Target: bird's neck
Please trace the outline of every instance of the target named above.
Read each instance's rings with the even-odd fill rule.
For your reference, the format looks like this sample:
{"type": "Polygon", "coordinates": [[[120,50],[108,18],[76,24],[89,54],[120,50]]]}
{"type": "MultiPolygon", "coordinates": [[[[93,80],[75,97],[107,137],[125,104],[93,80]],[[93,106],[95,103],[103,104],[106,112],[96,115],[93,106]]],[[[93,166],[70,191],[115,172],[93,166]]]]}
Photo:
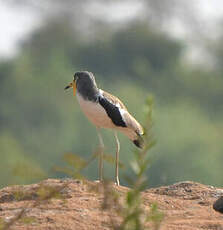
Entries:
{"type": "Polygon", "coordinates": [[[98,100],[99,90],[97,87],[98,86],[92,85],[79,85],[81,86],[77,87],[77,91],[78,93],[83,99],[95,102],[98,100]]]}

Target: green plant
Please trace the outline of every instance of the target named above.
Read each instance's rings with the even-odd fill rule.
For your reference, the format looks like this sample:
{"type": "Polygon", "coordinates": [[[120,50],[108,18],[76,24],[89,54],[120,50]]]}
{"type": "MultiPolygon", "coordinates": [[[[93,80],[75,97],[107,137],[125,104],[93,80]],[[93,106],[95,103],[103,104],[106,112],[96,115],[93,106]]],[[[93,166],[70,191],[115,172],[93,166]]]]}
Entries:
{"type": "Polygon", "coordinates": [[[134,152],[134,159],[131,163],[131,167],[134,173],[134,177],[132,178],[128,177],[127,179],[131,187],[131,188],[124,196],[124,203],[118,191],[115,190],[114,187],[109,184],[109,182],[104,183],[104,201],[101,209],[113,210],[117,215],[121,217],[121,221],[119,224],[111,215],[110,217],[113,229],[124,230],[142,230],[147,229],[148,223],[152,223],[154,229],[159,229],[161,222],[163,218],[163,214],[158,209],[157,204],[152,204],[149,211],[144,208],[142,199],[141,192],[144,191],[148,184],[146,174],[148,168],[149,162],[149,157],[148,153],[150,149],[154,146],[155,142],[151,129],[153,124],[152,120],[153,110],[153,97],[148,97],[146,101],[145,111],[146,117],[144,128],[145,133],[144,138],[144,146],[142,150],[134,152]]]}
{"type": "Polygon", "coordinates": [[[2,219],[4,218],[0,218],[0,230],[4,230],[5,228],[5,224],[6,224],[4,220],[2,219]]]}
{"type": "Polygon", "coordinates": [[[148,151],[154,146],[155,142],[151,129],[153,124],[152,122],[153,108],[153,98],[148,96],[146,103],[145,109],[146,119],[144,127],[144,146],[142,150],[134,152],[134,159],[131,163],[131,167],[135,175],[134,180],[128,179],[131,185],[132,189],[128,192],[127,192],[125,205],[123,211],[123,220],[121,224],[120,229],[124,230],[127,229],[135,229],[140,230],[145,228],[145,226],[149,219],[148,217],[149,213],[147,214],[143,208],[142,203],[141,192],[146,188],[148,184],[146,174],[148,168],[149,162],[149,158],[148,151]]]}
{"type": "Polygon", "coordinates": [[[25,216],[21,218],[20,221],[20,222],[29,225],[27,224],[32,224],[36,222],[36,218],[34,217],[29,216],[25,216]]]}

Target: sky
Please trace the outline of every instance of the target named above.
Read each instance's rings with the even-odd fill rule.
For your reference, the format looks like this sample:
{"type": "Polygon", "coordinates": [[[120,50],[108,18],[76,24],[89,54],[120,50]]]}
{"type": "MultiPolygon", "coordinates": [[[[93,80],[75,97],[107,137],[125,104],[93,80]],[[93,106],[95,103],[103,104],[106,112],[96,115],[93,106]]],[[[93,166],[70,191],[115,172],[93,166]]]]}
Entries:
{"type": "MultiPolygon", "coordinates": [[[[0,0],[0,26],[1,30],[0,43],[0,58],[10,57],[14,55],[17,51],[17,46],[18,42],[24,39],[28,35],[37,27],[41,24],[40,18],[36,12],[31,11],[27,8],[16,8],[11,6],[0,0]]],[[[216,21],[220,19],[223,15],[223,0],[196,0],[197,7],[196,8],[203,24],[207,27],[207,30],[216,31],[217,29],[215,28],[217,24],[216,21]]],[[[132,5],[120,4],[120,3],[115,6],[112,6],[114,10],[111,10],[111,6],[106,8],[95,5],[91,6],[94,9],[98,9],[90,12],[99,12],[94,16],[103,17],[109,14],[109,20],[117,21],[121,21],[135,16],[140,10],[140,4],[132,5]],[[124,15],[123,12],[127,12],[124,15]]],[[[185,35],[180,24],[179,26],[176,22],[172,32],[177,36],[183,36],[185,35]]]]}
{"type": "Polygon", "coordinates": [[[0,26],[1,30],[0,43],[0,57],[9,57],[16,53],[16,47],[18,42],[26,37],[39,23],[38,15],[33,12],[29,12],[28,9],[14,8],[0,1],[0,26]]]}

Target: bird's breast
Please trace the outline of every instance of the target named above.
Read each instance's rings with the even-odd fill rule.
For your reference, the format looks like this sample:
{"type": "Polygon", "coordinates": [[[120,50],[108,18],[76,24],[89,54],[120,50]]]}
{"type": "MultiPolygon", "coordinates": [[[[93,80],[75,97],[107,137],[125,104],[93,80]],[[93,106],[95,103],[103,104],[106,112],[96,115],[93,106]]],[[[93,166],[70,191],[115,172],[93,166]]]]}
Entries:
{"type": "Polygon", "coordinates": [[[112,121],[108,116],[104,108],[97,102],[89,101],[90,100],[85,100],[81,95],[77,93],[77,99],[80,105],[81,109],[86,116],[95,126],[103,128],[115,128],[115,126],[112,121]]]}

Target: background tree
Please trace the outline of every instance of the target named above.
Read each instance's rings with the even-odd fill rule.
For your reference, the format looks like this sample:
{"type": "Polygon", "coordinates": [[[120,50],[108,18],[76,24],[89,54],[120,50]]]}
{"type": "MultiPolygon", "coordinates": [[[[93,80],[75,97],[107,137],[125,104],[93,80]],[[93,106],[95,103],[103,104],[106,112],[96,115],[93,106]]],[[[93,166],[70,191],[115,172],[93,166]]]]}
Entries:
{"type": "MultiPolygon", "coordinates": [[[[145,97],[149,94],[153,94],[156,102],[154,132],[158,141],[151,156],[151,166],[148,173],[151,186],[172,183],[181,180],[194,180],[215,185],[222,185],[222,179],[221,175],[222,149],[221,134],[223,127],[221,98],[223,93],[223,87],[221,74],[221,38],[211,48],[213,55],[212,59],[217,68],[209,69],[201,65],[191,64],[185,59],[186,47],[186,41],[174,38],[170,31],[166,32],[166,24],[174,10],[184,7],[186,3],[172,0],[169,6],[164,0],[161,7],[161,1],[142,1],[145,7],[141,14],[136,19],[124,21],[120,26],[105,20],[93,19],[87,10],[90,5],[90,1],[47,1],[24,1],[12,1],[8,4],[23,4],[19,7],[30,7],[30,10],[37,10],[41,16],[42,22],[40,26],[20,44],[20,51],[14,58],[0,62],[0,123],[1,169],[0,182],[1,186],[16,183],[27,183],[47,176],[56,177],[65,175],[52,171],[54,165],[63,165],[62,157],[65,152],[72,152],[88,157],[97,145],[94,127],[87,123],[72,95],[63,91],[64,86],[71,80],[74,72],[81,69],[86,69],[95,73],[99,86],[119,96],[138,119],[142,120],[142,107],[145,97]],[[35,171],[34,179],[14,177],[19,171],[18,160],[20,165],[26,164],[27,172],[35,171]],[[149,17],[155,18],[150,22],[149,17]],[[86,144],[86,135],[89,141],[86,144]]],[[[128,163],[133,157],[131,152],[134,148],[126,138],[120,135],[122,144],[121,159],[126,165],[128,171],[128,163]]],[[[105,141],[109,154],[114,152],[113,139],[109,132],[105,132],[105,141]]],[[[97,174],[95,161],[84,171],[91,179],[95,179],[97,174]]],[[[113,172],[109,165],[106,174],[111,177],[113,172]]]]}

